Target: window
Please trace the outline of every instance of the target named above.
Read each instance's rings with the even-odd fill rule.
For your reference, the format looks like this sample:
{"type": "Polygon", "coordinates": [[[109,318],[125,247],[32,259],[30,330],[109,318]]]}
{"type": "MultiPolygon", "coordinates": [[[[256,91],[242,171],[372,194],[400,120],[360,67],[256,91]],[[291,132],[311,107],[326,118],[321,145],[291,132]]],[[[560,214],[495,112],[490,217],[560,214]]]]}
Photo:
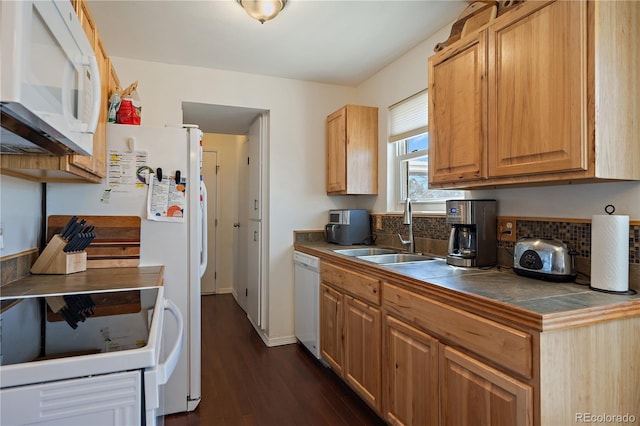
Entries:
{"type": "Polygon", "coordinates": [[[446,199],[464,198],[464,191],[454,190],[429,190],[428,185],[428,147],[429,141],[427,111],[427,90],[389,107],[389,126],[390,130],[389,143],[389,169],[394,177],[388,180],[388,184],[392,186],[389,192],[389,210],[402,210],[405,199],[409,197],[412,201],[415,211],[438,213],[445,213],[445,203],[446,199]]]}

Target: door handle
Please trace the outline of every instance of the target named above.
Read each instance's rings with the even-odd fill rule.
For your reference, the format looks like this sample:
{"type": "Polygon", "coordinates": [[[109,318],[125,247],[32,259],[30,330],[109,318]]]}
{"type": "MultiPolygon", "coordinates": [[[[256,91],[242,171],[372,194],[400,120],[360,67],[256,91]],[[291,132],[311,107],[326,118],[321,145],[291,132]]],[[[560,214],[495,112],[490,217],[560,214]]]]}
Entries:
{"type": "Polygon", "coordinates": [[[254,231],[254,235],[253,240],[255,242],[257,242],[257,231],[254,231]]]}
{"type": "Polygon", "coordinates": [[[237,223],[233,223],[233,227],[235,228],[239,228],[240,227],[240,223],[236,222],[237,223]]]}

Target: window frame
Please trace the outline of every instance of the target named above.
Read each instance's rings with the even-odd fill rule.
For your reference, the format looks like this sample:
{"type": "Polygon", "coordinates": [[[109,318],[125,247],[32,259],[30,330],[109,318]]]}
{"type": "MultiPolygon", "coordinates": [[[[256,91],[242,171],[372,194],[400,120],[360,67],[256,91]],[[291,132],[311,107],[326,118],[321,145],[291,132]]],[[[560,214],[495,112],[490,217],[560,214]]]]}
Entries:
{"type": "MultiPolygon", "coordinates": [[[[408,161],[415,158],[426,156],[428,161],[429,145],[427,115],[428,111],[416,113],[414,107],[414,112],[403,117],[402,114],[394,114],[394,107],[402,108],[401,112],[405,112],[408,103],[413,102],[416,107],[415,101],[420,100],[427,109],[428,93],[425,89],[389,107],[388,124],[389,133],[388,144],[388,162],[389,177],[387,178],[388,206],[388,211],[403,211],[405,201],[408,191],[408,161]],[[427,148],[407,153],[409,139],[427,134],[427,148]],[[413,126],[408,128],[404,123],[393,123],[394,118],[398,120],[408,119],[413,120],[413,126]],[[393,135],[393,129],[401,127],[404,132],[393,135]],[[422,114],[421,119],[416,120],[417,114],[422,114]]],[[[458,193],[432,199],[416,201],[412,201],[412,211],[427,214],[446,214],[446,199],[466,199],[466,191],[460,190],[452,190],[458,193]]],[[[429,191],[441,191],[436,189],[429,189],[429,191]]]]}

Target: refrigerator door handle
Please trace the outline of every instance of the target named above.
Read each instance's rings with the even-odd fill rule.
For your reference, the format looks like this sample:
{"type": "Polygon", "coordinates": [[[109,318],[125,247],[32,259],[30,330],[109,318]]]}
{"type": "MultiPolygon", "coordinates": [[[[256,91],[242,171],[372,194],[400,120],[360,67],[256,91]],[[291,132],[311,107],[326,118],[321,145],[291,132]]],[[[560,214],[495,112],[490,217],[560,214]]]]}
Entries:
{"type": "Polygon", "coordinates": [[[202,278],[207,268],[208,256],[208,198],[207,191],[205,183],[201,180],[202,196],[202,241],[200,265],[200,277],[202,278]]]}

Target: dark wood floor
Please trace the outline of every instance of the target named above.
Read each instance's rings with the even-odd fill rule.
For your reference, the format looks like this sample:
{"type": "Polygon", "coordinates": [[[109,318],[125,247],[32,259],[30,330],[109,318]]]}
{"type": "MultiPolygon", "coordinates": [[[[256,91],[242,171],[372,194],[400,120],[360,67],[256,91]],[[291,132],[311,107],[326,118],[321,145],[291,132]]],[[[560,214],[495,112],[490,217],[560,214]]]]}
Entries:
{"type": "Polygon", "coordinates": [[[324,367],[298,344],[268,348],[263,343],[232,295],[202,296],[202,399],[197,409],[191,413],[170,415],[165,418],[165,426],[226,425],[231,426],[246,425],[267,426],[366,425],[384,425],[380,418],[328,369],[324,367]]]}

